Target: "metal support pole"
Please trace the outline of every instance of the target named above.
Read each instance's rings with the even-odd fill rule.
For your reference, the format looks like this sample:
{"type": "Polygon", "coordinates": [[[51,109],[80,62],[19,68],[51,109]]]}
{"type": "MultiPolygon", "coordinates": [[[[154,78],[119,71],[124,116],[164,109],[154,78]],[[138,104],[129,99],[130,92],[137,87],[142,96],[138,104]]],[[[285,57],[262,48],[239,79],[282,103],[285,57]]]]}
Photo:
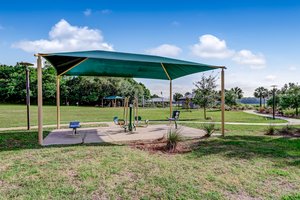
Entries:
{"type": "Polygon", "coordinates": [[[56,97],[57,113],[57,129],[60,129],[60,76],[57,76],[56,83],[56,97]]]}
{"type": "Polygon", "coordinates": [[[222,68],[221,73],[221,130],[222,136],[225,136],[225,98],[224,83],[224,68],[222,68]]]}
{"type": "Polygon", "coordinates": [[[170,80],[170,118],[172,118],[172,80],[170,80]]]}
{"type": "Polygon", "coordinates": [[[26,97],[27,113],[27,130],[30,130],[30,88],[29,73],[29,69],[27,65],[26,68],[26,97]]]}
{"type": "Polygon", "coordinates": [[[42,89],[42,59],[40,55],[38,55],[37,60],[37,70],[38,94],[38,140],[40,145],[43,145],[43,110],[42,106],[43,102],[42,89]]]}
{"type": "Polygon", "coordinates": [[[132,123],[132,109],[133,105],[131,103],[129,106],[129,122],[128,129],[131,133],[133,128],[132,123]]]}
{"type": "Polygon", "coordinates": [[[275,88],[273,88],[273,118],[275,121],[275,88]]]}

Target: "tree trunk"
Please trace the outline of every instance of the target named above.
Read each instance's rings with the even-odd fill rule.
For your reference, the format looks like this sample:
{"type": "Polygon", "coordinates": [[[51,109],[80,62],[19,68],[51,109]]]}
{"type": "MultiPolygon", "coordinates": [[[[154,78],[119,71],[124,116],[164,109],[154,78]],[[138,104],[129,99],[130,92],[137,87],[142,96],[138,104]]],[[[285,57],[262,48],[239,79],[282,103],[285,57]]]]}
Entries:
{"type": "Polygon", "coordinates": [[[260,110],[262,107],[262,96],[260,96],[260,110]]]}
{"type": "Polygon", "coordinates": [[[296,115],[297,117],[299,113],[298,112],[298,107],[296,107],[296,115]]]}
{"type": "Polygon", "coordinates": [[[207,119],[206,114],[206,106],[204,106],[204,119],[206,120],[207,119]]]}

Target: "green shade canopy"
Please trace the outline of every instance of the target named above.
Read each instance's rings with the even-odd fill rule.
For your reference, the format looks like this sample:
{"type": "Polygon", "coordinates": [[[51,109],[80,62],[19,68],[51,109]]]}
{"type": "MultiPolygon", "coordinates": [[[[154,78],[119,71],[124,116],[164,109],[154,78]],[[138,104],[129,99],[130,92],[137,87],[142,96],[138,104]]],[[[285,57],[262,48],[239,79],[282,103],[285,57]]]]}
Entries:
{"type": "Polygon", "coordinates": [[[124,98],[120,96],[107,96],[102,99],[109,100],[122,99],[124,98]]]}
{"type": "Polygon", "coordinates": [[[143,78],[171,80],[194,73],[211,70],[222,67],[203,64],[180,60],[157,56],[137,54],[125,53],[106,51],[83,51],[79,52],[68,52],[60,53],[40,54],[54,66],[58,75],[81,76],[99,76],[120,77],[143,78]]]}

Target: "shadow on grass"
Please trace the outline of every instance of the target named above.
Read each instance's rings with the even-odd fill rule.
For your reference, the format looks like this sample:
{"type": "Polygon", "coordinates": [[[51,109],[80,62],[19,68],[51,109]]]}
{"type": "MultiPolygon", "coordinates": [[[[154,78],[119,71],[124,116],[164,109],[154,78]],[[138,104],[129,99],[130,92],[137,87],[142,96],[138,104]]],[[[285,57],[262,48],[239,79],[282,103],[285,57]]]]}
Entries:
{"type": "MultiPolygon", "coordinates": [[[[10,131],[0,132],[0,152],[3,151],[9,151],[27,149],[34,149],[49,148],[53,148],[53,147],[57,148],[75,146],[124,146],[119,144],[105,143],[99,143],[83,144],[63,145],[53,145],[44,147],[39,145],[38,142],[38,132],[34,130],[32,131],[28,131],[22,130],[24,131],[10,131]]],[[[44,138],[52,131],[48,130],[43,132],[44,138]]]]}
{"type": "Polygon", "coordinates": [[[262,158],[266,158],[278,160],[282,160],[285,164],[296,166],[300,166],[300,140],[295,138],[280,137],[258,136],[247,136],[240,135],[236,136],[227,136],[223,138],[211,138],[207,140],[203,140],[199,142],[199,146],[195,149],[191,155],[193,157],[198,157],[216,154],[221,154],[229,158],[245,159],[262,158]]]}

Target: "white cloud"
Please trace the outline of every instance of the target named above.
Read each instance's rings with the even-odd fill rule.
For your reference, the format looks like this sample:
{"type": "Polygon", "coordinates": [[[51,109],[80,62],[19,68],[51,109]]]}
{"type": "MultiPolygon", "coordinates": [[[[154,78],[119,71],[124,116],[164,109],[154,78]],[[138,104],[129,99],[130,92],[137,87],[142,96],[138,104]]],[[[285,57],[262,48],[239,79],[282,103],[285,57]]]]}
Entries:
{"type": "Polygon", "coordinates": [[[266,64],[266,60],[263,54],[259,53],[260,54],[255,54],[253,53],[249,50],[242,50],[238,51],[228,48],[225,40],[222,40],[215,36],[213,35],[207,34],[199,37],[199,42],[191,47],[191,53],[196,56],[202,58],[208,58],[223,59],[230,58],[235,62],[242,65],[246,65],[253,69],[259,69],[264,68],[266,64]]]}
{"type": "Polygon", "coordinates": [[[86,16],[90,16],[92,14],[92,10],[91,9],[87,9],[82,13],[86,16]]]}
{"type": "Polygon", "coordinates": [[[13,44],[12,47],[21,49],[27,52],[49,52],[60,51],[58,52],[67,51],[90,50],[108,50],[113,51],[113,46],[107,43],[105,43],[102,34],[100,30],[96,29],[89,29],[87,26],[83,27],[73,26],[69,24],[66,20],[62,19],[58,23],[54,25],[49,33],[49,39],[43,39],[31,41],[27,40],[21,41],[13,44]]]}
{"type": "Polygon", "coordinates": [[[206,58],[215,58],[222,59],[230,57],[234,54],[234,51],[227,48],[227,46],[225,40],[221,40],[213,35],[207,34],[208,35],[203,35],[200,37],[199,38],[199,43],[195,44],[191,47],[192,54],[199,57],[206,58]]]}
{"type": "Polygon", "coordinates": [[[174,21],[170,24],[175,27],[179,27],[181,25],[180,22],[176,21],[174,21]]]}
{"type": "Polygon", "coordinates": [[[253,53],[249,50],[242,50],[238,52],[237,52],[233,58],[233,61],[238,62],[236,63],[244,65],[248,65],[253,69],[260,69],[265,67],[266,62],[265,58],[263,54],[255,54],[253,53]]]}
{"type": "Polygon", "coordinates": [[[159,46],[151,49],[146,50],[146,52],[153,55],[166,56],[174,57],[179,55],[182,51],[181,48],[178,47],[174,45],[167,44],[163,44],[159,46]]]}
{"type": "Polygon", "coordinates": [[[265,80],[269,81],[273,81],[276,80],[277,76],[273,75],[267,75],[265,78],[265,80]]]}
{"type": "Polygon", "coordinates": [[[111,14],[112,12],[112,10],[106,9],[100,11],[102,15],[103,14],[111,14]]]}
{"type": "Polygon", "coordinates": [[[296,71],[298,69],[294,66],[290,66],[288,69],[291,71],[296,71]]]}

